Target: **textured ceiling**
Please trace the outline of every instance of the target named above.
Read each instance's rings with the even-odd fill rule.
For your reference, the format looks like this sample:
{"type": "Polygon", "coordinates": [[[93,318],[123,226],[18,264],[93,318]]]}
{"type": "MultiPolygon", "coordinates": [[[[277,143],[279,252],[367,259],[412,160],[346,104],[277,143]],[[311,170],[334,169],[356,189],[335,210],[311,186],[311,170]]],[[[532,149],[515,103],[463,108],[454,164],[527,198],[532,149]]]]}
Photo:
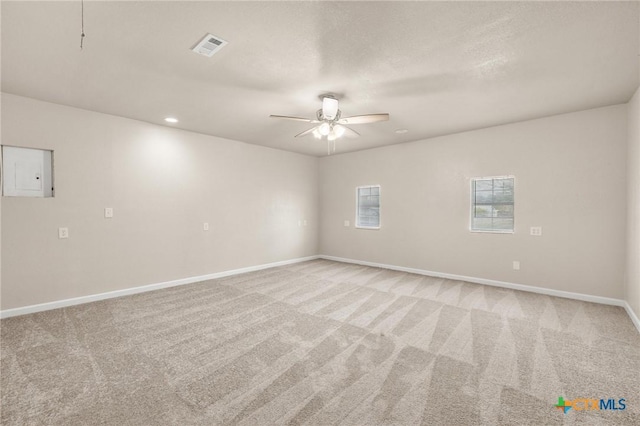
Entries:
{"type": "Polygon", "coordinates": [[[48,101],[164,125],[163,117],[176,116],[181,121],[172,127],[313,155],[326,155],[326,144],[311,137],[294,139],[294,135],[310,127],[304,123],[269,119],[270,114],[312,117],[320,106],[319,94],[336,93],[343,115],[389,112],[389,122],[352,126],[362,134],[361,138],[338,140],[337,152],[352,151],[628,101],[639,84],[639,2],[107,2],[85,1],[85,49],[79,50],[81,2],[2,2],[2,91],[48,101]],[[223,38],[230,43],[210,59],[189,50],[208,32],[223,38]],[[395,134],[395,129],[408,129],[406,134],[395,134]]]}

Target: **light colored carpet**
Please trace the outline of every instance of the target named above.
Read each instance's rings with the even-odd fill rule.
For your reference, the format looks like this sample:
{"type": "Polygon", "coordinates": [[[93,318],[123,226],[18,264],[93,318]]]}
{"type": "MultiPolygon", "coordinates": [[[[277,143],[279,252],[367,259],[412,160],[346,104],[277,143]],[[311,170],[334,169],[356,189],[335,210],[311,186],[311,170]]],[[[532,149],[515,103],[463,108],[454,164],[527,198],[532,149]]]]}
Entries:
{"type": "Polygon", "coordinates": [[[640,336],[622,308],[323,260],[317,260],[210,281],[2,320],[1,325],[1,424],[207,425],[212,424],[268,425],[273,424],[353,425],[606,424],[640,424],[640,336]],[[565,414],[554,407],[559,398],[626,398],[625,411],[569,411],[565,414]]]}

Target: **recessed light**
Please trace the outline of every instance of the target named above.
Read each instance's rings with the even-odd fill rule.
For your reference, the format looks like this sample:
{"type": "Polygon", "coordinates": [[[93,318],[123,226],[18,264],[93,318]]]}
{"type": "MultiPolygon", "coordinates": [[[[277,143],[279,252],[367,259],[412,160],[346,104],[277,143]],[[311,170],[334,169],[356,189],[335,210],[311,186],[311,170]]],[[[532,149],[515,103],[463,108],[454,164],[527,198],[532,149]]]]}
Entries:
{"type": "Polygon", "coordinates": [[[171,123],[178,123],[179,120],[173,117],[168,117],[164,119],[166,122],[171,123]]]}
{"type": "Polygon", "coordinates": [[[408,132],[408,130],[406,129],[399,129],[395,130],[395,133],[398,134],[404,134],[408,132]]]}

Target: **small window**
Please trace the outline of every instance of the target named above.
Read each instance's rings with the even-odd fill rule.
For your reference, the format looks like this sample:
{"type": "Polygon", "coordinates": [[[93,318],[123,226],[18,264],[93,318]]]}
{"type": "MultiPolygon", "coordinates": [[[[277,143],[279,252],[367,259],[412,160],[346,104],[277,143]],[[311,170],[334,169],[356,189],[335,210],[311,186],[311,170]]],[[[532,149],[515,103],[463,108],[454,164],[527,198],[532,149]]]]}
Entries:
{"type": "Polygon", "coordinates": [[[357,198],[356,227],[360,228],[375,229],[380,229],[380,188],[379,184],[374,186],[363,186],[357,188],[357,198]]]}
{"type": "Polygon", "coordinates": [[[472,179],[471,198],[472,198],[471,225],[471,231],[505,233],[512,233],[514,229],[514,177],[508,176],[506,177],[493,177],[472,179]]]}

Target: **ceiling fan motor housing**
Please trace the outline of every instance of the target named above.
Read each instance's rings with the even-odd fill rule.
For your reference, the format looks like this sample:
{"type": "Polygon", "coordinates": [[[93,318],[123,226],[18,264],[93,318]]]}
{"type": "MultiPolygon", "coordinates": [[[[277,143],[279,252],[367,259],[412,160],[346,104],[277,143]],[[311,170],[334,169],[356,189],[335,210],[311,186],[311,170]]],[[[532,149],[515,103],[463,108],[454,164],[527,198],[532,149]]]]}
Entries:
{"type": "Polygon", "coordinates": [[[324,97],[322,107],[322,114],[324,119],[331,121],[336,119],[338,112],[338,100],[334,98],[328,97],[324,97]]]}
{"type": "Polygon", "coordinates": [[[322,108],[317,111],[316,117],[317,115],[317,120],[320,121],[334,122],[340,119],[341,115],[341,110],[338,109],[337,112],[333,118],[330,118],[324,115],[322,108]]]}

